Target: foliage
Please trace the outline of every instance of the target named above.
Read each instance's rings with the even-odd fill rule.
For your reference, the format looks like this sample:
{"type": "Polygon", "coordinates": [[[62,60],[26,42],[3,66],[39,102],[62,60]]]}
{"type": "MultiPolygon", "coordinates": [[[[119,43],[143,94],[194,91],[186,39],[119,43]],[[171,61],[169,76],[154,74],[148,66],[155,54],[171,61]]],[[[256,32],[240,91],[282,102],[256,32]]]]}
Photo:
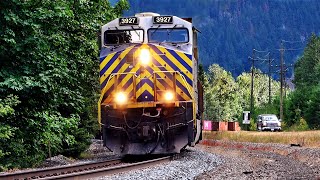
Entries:
{"type": "Polygon", "coordinates": [[[308,86],[320,85],[320,51],[319,53],[320,45],[320,37],[316,37],[313,33],[312,37],[311,37],[302,57],[295,63],[295,77],[294,82],[297,88],[299,89],[308,86]]]}
{"type": "Polygon", "coordinates": [[[232,120],[236,120],[236,116],[238,115],[241,110],[239,103],[239,98],[237,93],[238,87],[235,81],[230,73],[226,71],[216,64],[214,64],[209,67],[209,71],[207,75],[208,83],[205,89],[205,105],[206,109],[205,112],[206,118],[217,120],[221,120],[225,121],[232,120]]]}
{"type": "Polygon", "coordinates": [[[310,130],[310,129],[308,125],[308,124],[305,119],[301,118],[300,117],[299,121],[295,122],[296,123],[288,127],[285,126],[285,130],[290,131],[305,131],[310,130]]]}
{"type": "MultiPolygon", "coordinates": [[[[261,71],[255,68],[254,72],[254,76],[253,101],[254,109],[258,109],[265,106],[269,101],[269,87],[268,83],[270,78],[266,75],[261,73],[261,71]]],[[[237,82],[239,86],[239,90],[238,93],[239,93],[242,100],[241,103],[241,107],[243,107],[243,109],[249,110],[250,108],[251,94],[251,73],[247,73],[245,72],[243,73],[237,77],[237,82]]],[[[271,103],[273,100],[279,92],[280,86],[279,82],[276,81],[271,78],[271,103]]],[[[259,114],[254,111],[254,115],[252,117],[256,116],[259,114]]]]}
{"type": "Polygon", "coordinates": [[[311,89],[311,95],[308,102],[307,103],[307,107],[305,111],[305,117],[310,127],[316,129],[320,129],[320,91],[320,84],[311,89]]]}
{"type": "Polygon", "coordinates": [[[309,128],[314,129],[320,129],[320,103],[319,99],[320,95],[320,42],[320,37],[313,35],[310,39],[302,57],[299,59],[295,65],[295,80],[294,80],[297,89],[289,96],[289,101],[286,107],[287,115],[288,119],[286,120],[289,125],[295,125],[299,124],[300,118],[304,119],[307,123],[309,128]]]}
{"type": "MultiPolygon", "coordinates": [[[[250,110],[251,84],[251,73],[243,73],[237,77],[236,81],[232,78],[231,73],[226,71],[217,64],[214,64],[209,67],[208,73],[205,73],[204,79],[205,91],[205,118],[217,121],[238,121],[242,122],[242,111],[246,110],[250,110]]],[[[254,98],[254,112],[251,116],[251,123],[248,129],[252,130],[256,130],[256,125],[255,121],[257,115],[268,113],[278,114],[279,106],[275,104],[278,103],[277,98],[279,83],[271,78],[271,104],[269,104],[269,94],[268,81],[269,79],[267,75],[261,74],[261,71],[255,70],[253,98],[254,98]]],[[[243,129],[247,128],[242,124],[243,129]]]]}
{"type": "Polygon", "coordinates": [[[47,156],[49,147],[53,156],[59,153],[76,155],[87,147],[94,131],[96,113],[94,107],[97,100],[98,86],[98,57],[97,33],[101,25],[121,15],[122,11],[128,8],[128,4],[125,0],[121,0],[113,7],[106,1],[101,0],[93,1],[72,1],[60,0],[54,1],[44,0],[40,3],[36,1],[1,0],[0,5],[0,60],[0,99],[6,99],[11,93],[20,100],[19,106],[4,104],[0,105],[2,127],[8,127],[11,131],[10,140],[2,146],[10,155],[4,154],[0,159],[0,165],[8,167],[29,167],[38,163],[47,156]]]}
{"type": "MultiPolygon", "coordinates": [[[[319,77],[320,73],[320,37],[312,36],[303,56],[298,61],[295,66],[297,90],[289,93],[284,99],[284,114],[283,125],[286,127],[301,130],[310,128],[313,129],[320,129],[320,81],[319,77]]],[[[205,74],[205,114],[207,119],[218,120],[232,120],[235,116],[240,120],[241,110],[250,110],[251,78],[251,73],[243,73],[237,77],[236,81],[232,78],[231,73],[224,70],[219,66],[215,64],[209,67],[209,72],[205,74]]],[[[253,97],[254,103],[254,111],[251,116],[253,124],[251,124],[250,129],[255,129],[255,125],[254,123],[257,115],[267,113],[272,113],[279,116],[279,102],[280,100],[278,91],[280,88],[280,83],[271,79],[271,102],[269,105],[269,99],[268,76],[263,74],[259,70],[255,69],[253,97]]]]}
{"type": "Polygon", "coordinates": [[[292,126],[294,124],[298,123],[300,119],[304,116],[305,109],[307,108],[307,101],[306,101],[310,95],[304,88],[302,89],[297,89],[287,97],[286,101],[285,112],[285,119],[284,119],[288,126],[292,126]]]}
{"type": "MultiPolygon", "coordinates": [[[[5,125],[4,118],[12,118],[10,117],[14,116],[14,111],[13,107],[20,103],[17,96],[10,95],[4,99],[0,99],[0,160],[3,156],[8,155],[10,155],[10,152],[7,151],[7,149],[5,149],[5,144],[9,143],[11,139],[14,135],[14,132],[16,129],[6,124],[5,125]]],[[[3,169],[7,168],[1,164],[0,165],[0,171],[3,169]]]]}

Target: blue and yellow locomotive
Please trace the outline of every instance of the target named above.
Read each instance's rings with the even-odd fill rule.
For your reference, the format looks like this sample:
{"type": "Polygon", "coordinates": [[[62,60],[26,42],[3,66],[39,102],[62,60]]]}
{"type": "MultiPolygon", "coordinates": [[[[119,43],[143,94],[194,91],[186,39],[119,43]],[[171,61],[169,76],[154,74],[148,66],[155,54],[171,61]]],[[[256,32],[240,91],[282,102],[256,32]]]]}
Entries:
{"type": "Polygon", "coordinates": [[[156,154],[179,153],[181,149],[187,146],[194,146],[201,138],[201,118],[203,110],[202,89],[201,85],[197,79],[198,74],[197,31],[192,25],[191,18],[184,19],[174,16],[164,16],[154,13],[140,13],[132,17],[125,17],[116,19],[103,26],[101,30],[100,74],[101,95],[98,103],[99,117],[99,124],[101,125],[104,145],[112,151],[121,154],[156,154]]]}

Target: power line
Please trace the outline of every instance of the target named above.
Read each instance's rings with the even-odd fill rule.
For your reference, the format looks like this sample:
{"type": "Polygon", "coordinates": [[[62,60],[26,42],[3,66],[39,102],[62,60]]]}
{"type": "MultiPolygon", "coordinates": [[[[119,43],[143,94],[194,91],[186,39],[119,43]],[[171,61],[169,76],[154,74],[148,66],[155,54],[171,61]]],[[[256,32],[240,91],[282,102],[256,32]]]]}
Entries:
{"type": "Polygon", "coordinates": [[[284,50],[285,51],[293,51],[302,50],[305,48],[290,48],[286,49],[275,49],[278,51],[284,50]]]}
{"type": "Polygon", "coordinates": [[[270,59],[266,59],[258,57],[256,58],[263,61],[268,61],[270,59]]]}
{"type": "Polygon", "coordinates": [[[264,57],[268,56],[269,58],[270,54],[270,50],[264,57]]]}
{"type": "Polygon", "coordinates": [[[263,53],[264,52],[265,53],[270,51],[266,50],[258,50],[254,49],[252,50],[256,52],[263,53]]]}
{"type": "Polygon", "coordinates": [[[294,44],[295,43],[303,43],[303,41],[302,40],[298,41],[291,41],[285,40],[281,40],[281,42],[294,44]]]}
{"type": "Polygon", "coordinates": [[[269,59],[264,59],[259,57],[253,58],[250,56],[248,56],[248,59],[256,61],[267,61],[269,59]]]}

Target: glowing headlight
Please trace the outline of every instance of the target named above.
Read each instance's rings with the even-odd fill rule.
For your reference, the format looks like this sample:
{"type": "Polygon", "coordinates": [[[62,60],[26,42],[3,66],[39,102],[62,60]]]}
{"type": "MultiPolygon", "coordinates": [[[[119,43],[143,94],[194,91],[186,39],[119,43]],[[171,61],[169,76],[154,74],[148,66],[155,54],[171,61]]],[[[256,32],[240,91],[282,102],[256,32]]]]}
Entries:
{"type": "Polygon", "coordinates": [[[164,97],[166,101],[170,101],[174,99],[174,94],[173,93],[168,91],[168,92],[165,93],[164,97]]]}
{"type": "Polygon", "coordinates": [[[151,55],[149,50],[147,49],[141,49],[139,57],[140,62],[142,65],[146,65],[150,63],[149,62],[151,61],[151,55]]]}
{"type": "Polygon", "coordinates": [[[115,102],[119,104],[123,104],[127,101],[127,97],[126,94],[122,92],[118,92],[115,96],[115,102]]]}

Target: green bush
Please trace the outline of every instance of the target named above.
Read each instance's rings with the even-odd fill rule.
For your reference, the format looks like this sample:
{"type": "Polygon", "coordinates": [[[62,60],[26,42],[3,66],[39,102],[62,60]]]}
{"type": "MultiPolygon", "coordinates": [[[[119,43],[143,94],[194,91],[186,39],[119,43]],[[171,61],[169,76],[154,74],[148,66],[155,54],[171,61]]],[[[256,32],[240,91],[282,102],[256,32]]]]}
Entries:
{"type": "Polygon", "coordinates": [[[308,124],[305,119],[301,118],[300,120],[291,126],[287,128],[286,129],[286,130],[291,131],[303,131],[310,130],[309,126],[308,125],[308,124]]]}

